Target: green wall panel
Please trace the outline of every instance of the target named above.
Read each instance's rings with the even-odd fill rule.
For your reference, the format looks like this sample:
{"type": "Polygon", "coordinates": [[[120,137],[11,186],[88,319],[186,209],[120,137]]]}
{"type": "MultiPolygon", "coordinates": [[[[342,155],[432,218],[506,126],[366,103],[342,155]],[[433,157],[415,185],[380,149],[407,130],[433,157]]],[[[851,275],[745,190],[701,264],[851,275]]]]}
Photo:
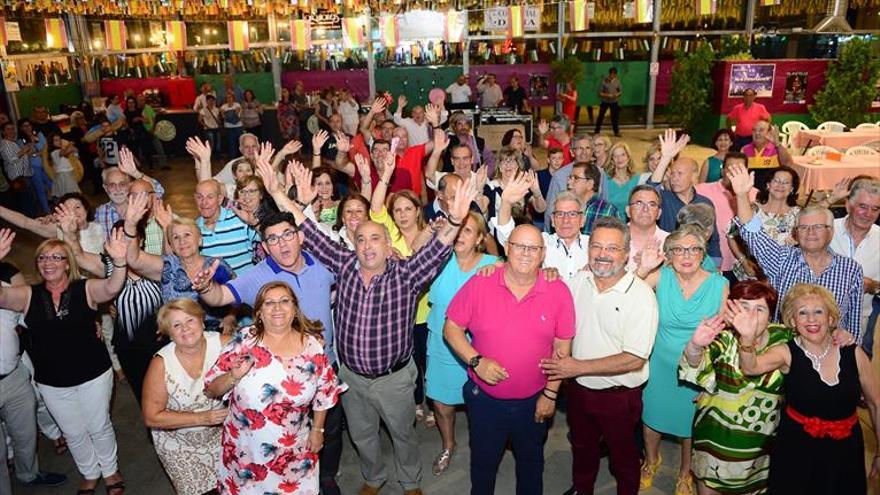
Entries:
{"type": "MultiPolygon", "coordinates": [[[[236,83],[244,90],[251,89],[254,93],[257,100],[264,104],[274,103],[276,99],[273,76],[271,72],[265,72],[261,73],[249,73],[235,74],[233,77],[236,83]]],[[[199,93],[201,85],[205,82],[211,84],[222,100],[222,95],[218,94],[224,89],[224,75],[195,75],[196,92],[199,93]]]]}
{"type": "MultiPolygon", "coordinates": [[[[726,115],[714,113],[709,113],[701,120],[693,131],[692,140],[693,143],[712,147],[711,139],[716,131],[726,125],[726,115]]],[[[802,122],[812,128],[815,128],[817,124],[809,114],[772,114],[772,123],[780,127],[786,122],[791,121],[797,121],[802,122]]]]}
{"type": "Polygon", "coordinates": [[[623,106],[647,105],[649,61],[615,61],[613,62],[585,62],[585,77],[577,87],[579,105],[600,105],[598,93],[601,81],[607,76],[608,70],[612,67],[617,67],[618,75],[622,85],[622,95],[619,103],[623,106]]]}
{"type": "MultiPolygon", "coordinates": [[[[414,105],[428,103],[428,93],[433,87],[446,88],[462,73],[462,66],[444,66],[435,68],[425,67],[397,68],[376,68],[375,79],[377,91],[388,91],[395,95],[404,94],[408,100],[408,109],[414,105]]],[[[391,109],[392,111],[396,111],[396,100],[391,109]]]]}
{"type": "Polygon", "coordinates": [[[26,88],[14,93],[18,107],[20,117],[30,117],[32,109],[37,106],[45,105],[52,114],[59,113],[61,104],[78,105],[82,100],[82,93],[79,85],[74,83],[57,86],[26,88]]]}

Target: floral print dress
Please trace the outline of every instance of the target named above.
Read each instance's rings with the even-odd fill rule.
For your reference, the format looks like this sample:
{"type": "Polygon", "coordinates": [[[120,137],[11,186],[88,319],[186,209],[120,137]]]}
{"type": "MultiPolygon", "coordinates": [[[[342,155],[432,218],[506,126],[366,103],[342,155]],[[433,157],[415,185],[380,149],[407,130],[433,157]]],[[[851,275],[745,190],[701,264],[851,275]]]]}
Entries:
{"type": "Polygon", "coordinates": [[[241,330],[225,348],[205,379],[206,386],[230,370],[239,356],[250,355],[254,362],[253,367],[228,394],[230,415],[224,422],[222,436],[222,457],[218,470],[218,489],[221,494],[238,495],[290,494],[295,495],[317,494],[319,490],[318,475],[318,454],[309,451],[307,445],[311,428],[310,411],[331,409],[347,386],[340,383],[324,352],[322,343],[314,336],[307,336],[302,354],[289,358],[274,355],[262,342],[258,342],[251,334],[252,326],[241,330]]]}

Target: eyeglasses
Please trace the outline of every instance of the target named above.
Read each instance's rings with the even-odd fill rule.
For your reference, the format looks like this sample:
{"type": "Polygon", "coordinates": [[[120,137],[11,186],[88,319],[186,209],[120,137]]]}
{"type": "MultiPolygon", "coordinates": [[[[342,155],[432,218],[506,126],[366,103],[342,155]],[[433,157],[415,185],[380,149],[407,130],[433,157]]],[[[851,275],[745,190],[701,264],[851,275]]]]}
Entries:
{"type": "Polygon", "coordinates": [[[552,216],[556,218],[569,218],[574,219],[584,214],[580,211],[553,211],[552,216]]]}
{"type": "Polygon", "coordinates": [[[508,245],[512,251],[514,250],[519,252],[528,254],[533,255],[537,253],[545,247],[543,246],[539,246],[523,244],[510,241],[508,241],[508,245]]]}
{"type": "Polygon", "coordinates": [[[238,191],[239,195],[242,196],[252,196],[256,195],[261,191],[257,188],[246,188],[238,191]]]}
{"type": "Polygon", "coordinates": [[[776,178],[775,178],[770,181],[770,182],[774,184],[784,186],[788,186],[792,184],[792,183],[793,182],[776,178]]]}
{"type": "Polygon", "coordinates": [[[675,256],[695,256],[701,254],[705,252],[704,248],[700,246],[694,246],[688,247],[676,246],[669,249],[669,251],[675,256]]]}
{"type": "Polygon", "coordinates": [[[585,176],[578,176],[573,174],[571,175],[570,175],[568,180],[575,180],[573,181],[582,180],[589,180],[589,178],[585,176]]]}
{"type": "Polygon", "coordinates": [[[51,255],[39,255],[36,259],[38,263],[44,263],[48,261],[59,262],[67,260],[67,256],[62,255],[58,254],[53,254],[51,255]]]}
{"type": "Polygon", "coordinates": [[[282,239],[285,241],[290,241],[295,238],[297,231],[290,229],[286,229],[279,235],[270,235],[265,238],[265,243],[270,246],[277,245],[282,239]]]}
{"type": "Polygon", "coordinates": [[[267,309],[272,310],[278,307],[285,307],[292,306],[293,301],[290,297],[285,297],[278,300],[265,300],[262,305],[267,309]]]}
{"type": "Polygon", "coordinates": [[[616,254],[622,252],[624,249],[618,246],[612,245],[608,245],[594,244],[589,244],[589,249],[595,251],[600,252],[604,250],[605,251],[612,254],[616,254]]]}
{"type": "Polygon", "coordinates": [[[635,209],[655,209],[659,207],[659,203],[652,201],[646,202],[639,200],[629,203],[629,206],[635,209]]]}
{"type": "Polygon", "coordinates": [[[808,232],[810,233],[819,232],[825,229],[829,229],[832,227],[826,224],[814,224],[810,225],[798,225],[796,228],[798,232],[803,233],[808,232]]]}

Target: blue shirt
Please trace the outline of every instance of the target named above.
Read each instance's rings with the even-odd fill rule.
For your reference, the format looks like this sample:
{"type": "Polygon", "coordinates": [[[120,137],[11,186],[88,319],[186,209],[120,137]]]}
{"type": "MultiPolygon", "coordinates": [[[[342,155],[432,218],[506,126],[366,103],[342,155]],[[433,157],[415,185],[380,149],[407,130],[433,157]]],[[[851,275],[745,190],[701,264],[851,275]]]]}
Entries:
{"type": "Polygon", "coordinates": [[[226,261],[239,276],[254,266],[254,245],[259,239],[258,233],[238,217],[233,210],[226,208],[221,208],[219,216],[212,230],[205,226],[204,218],[200,217],[197,221],[202,237],[201,255],[218,257],[226,261]]]}
{"type": "MultiPolygon", "coordinates": [[[[219,331],[219,324],[228,312],[227,307],[215,308],[204,305],[200,300],[198,294],[193,287],[189,277],[177,256],[171,255],[162,255],[163,271],[160,279],[163,304],[178,298],[191,299],[201,304],[206,313],[205,330],[219,331]]],[[[222,259],[213,277],[214,281],[221,284],[225,283],[235,276],[227,263],[222,259]]],[[[207,269],[216,259],[205,255],[203,269],[207,269]]]]}
{"type": "Polygon", "coordinates": [[[272,258],[268,257],[256,265],[245,274],[226,283],[237,303],[253,306],[258,292],[267,282],[280,281],[287,283],[292,289],[298,300],[299,306],[307,318],[321,322],[324,328],[323,332],[325,353],[332,364],[337,361],[333,343],[333,328],[330,291],[335,279],[334,274],[304,251],[301,254],[305,262],[299,272],[290,272],[279,266],[272,258]]]}

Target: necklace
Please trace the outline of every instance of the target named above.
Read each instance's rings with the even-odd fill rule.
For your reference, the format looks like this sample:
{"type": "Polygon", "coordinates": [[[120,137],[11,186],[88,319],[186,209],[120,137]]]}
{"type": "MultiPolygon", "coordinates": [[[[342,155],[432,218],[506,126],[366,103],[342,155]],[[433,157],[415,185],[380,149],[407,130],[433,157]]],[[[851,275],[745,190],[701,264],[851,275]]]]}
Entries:
{"type": "Polygon", "coordinates": [[[826,346],[823,352],[819,355],[814,354],[807,349],[805,344],[802,343],[802,339],[798,339],[798,344],[801,348],[806,356],[810,359],[813,367],[817,372],[820,371],[821,364],[828,354],[832,346],[830,341],[826,346]]]}

